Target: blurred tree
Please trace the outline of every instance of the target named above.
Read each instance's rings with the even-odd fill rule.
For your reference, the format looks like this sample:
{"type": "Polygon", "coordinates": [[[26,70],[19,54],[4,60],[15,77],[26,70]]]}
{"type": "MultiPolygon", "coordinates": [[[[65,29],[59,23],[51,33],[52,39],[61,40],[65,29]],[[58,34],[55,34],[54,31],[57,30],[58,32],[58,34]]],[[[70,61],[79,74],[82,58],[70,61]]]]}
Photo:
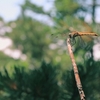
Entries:
{"type": "MultiPolygon", "coordinates": [[[[0,47],[0,61],[2,62],[0,63],[0,69],[2,69],[1,67],[3,66],[8,65],[12,63],[12,65],[16,63],[21,63],[22,64],[22,62],[24,62],[24,61],[22,61],[20,59],[14,59],[12,57],[5,54],[5,50],[8,49],[10,46],[7,47],[6,46],[3,47],[3,44],[1,43],[2,45],[0,45],[1,47],[0,47]],[[4,47],[5,47],[5,48],[4,47]]],[[[6,22],[4,22],[3,18],[0,18],[0,39],[2,41],[3,39],[9,39],[10,42],[10,40],[9,37],[6,36],[6,34],[7,32],[11,32],[12,29],[11,28],[10,26],[7,25],[6,22]]],[[[8,43],[9,44],[9,43],[8,43]]],[[[25,64],[24,65],[25,65],[25,64]]]]}
{"type": "MultiPolygon", "coordinates": [[[[25,2],[22,6],[21,4],[22,11],[21,14],[17,20],[12,22],[9,22],[8,25],[9,26],[12,28],[12,32],[11,32],[5,35],[8,36],[12,39],[14,44],[13,47],[18,49],[23,52],[22,53],[26,55],[31,67],[40,64],[40,60],[41,62],[44,58],[47,62],[52,62],[56,64],[57,63],[60,61],[64,62],[61,64],[64,66],[66,66],[67,63],[65,63],[65,54],[61,52],[66,52],[66,47],[64,46],[63,48],[63,44],[58,47],[58,45],[60,44],[51,44],[52,40],[56,41],[56,39],[51,36],[52,32],[52,27],[54,26],[50,26],[45,23],[39,21],[33,17],[27,15],[27,12],[30,11],[31,11],[31,14],[36,13],[37,15],[37,16],[42,13],[41,17],[43,17],[42,15],[47,15],[48,17],[52,16],[50,14],[50,12],[44,12],[42,8],[37,6],[30,1],[29,0],[25,0],[25,2]],[[58,48],[56,48],[52,50],[49,48],[51,48],[55,47],[54,46],[58,48]],[[62,53],[59,53],[60,52],[62,53]]],[[[68,57],[68,61],[69,63],[69,59],[68,57]]],[[[42,18],[44,19],[46,18],[42,18]]],[[[51,18],[52,20],[52,17],[51,18]]]]}
{"type": "MultiPolygon", "coordinates": [[[[50,30],[48,26],[42,24],[37,21],[30,19],[32,18],[25,17],[25,19],[21,18],[17,19],[16,22],[13,22],[17,25],[16,26],[13,30],[12,33],[8,34],[13,41],[14,43],[14,47],[22,51],[22,53],[27,54],[25,55],[29,58],[27,59],[30,59],[31,63],[33,62],[34,63],[36,59],[40,61],[41,59],[42,61],[42,57],[45,55],[48,48],[48,44],[50,43],[50,39],[48,38],[48,34],[49,30],[50,30]]],[[[12,22],[8,23],[11,24],[12,24],[12,22]]]]}
{"type": "Polygon", "coordinates": [[[33,18],[26,15],[26,11],[29,10],[33,11],[32,12],[44,14],[46,13],[42,10],[42,7],[39,7],[31,3],[30,1],[26,0],[25,1],[25,2],[22,6],[21,4],[22,11],[20,16],[16,21],[12,22],[11,21],[8,25],[13,29],[11,33],[5,34],[8,36],[12,39],[14,43],[13,47],[18,49],[22,51],[22,53],[24,53],[27,57],[28,60],[33,67],[36,64],[40,63],[40,61],[42,61],[45,57],[45,53],[46,55],[49,49],[49,46],[47,45],[49,45],[51,40],[50,39],[50,26],[47,25],[40,22],[33,18]],[[15,24],[15,28],[14,29],[12,24],[15,24]]]}

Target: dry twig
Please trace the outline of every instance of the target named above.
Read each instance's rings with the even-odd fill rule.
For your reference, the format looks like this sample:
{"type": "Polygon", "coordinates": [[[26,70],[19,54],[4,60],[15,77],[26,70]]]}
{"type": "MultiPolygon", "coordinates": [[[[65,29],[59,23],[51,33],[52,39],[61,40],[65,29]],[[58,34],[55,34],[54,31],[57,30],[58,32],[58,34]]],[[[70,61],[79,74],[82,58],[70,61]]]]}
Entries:
{"type": "Polygon", "coordinates": [[[70,55],[70,57],[72,61],[74,73],[77,86],[80,96],[81,100],[86,100],[85,97],[84,91],[83,91],[81,82],[78,71],[77,65],[76,65],[73,53],[70,41],[70,38],[68,38],[67,41],[68,50],[70,55]]]}

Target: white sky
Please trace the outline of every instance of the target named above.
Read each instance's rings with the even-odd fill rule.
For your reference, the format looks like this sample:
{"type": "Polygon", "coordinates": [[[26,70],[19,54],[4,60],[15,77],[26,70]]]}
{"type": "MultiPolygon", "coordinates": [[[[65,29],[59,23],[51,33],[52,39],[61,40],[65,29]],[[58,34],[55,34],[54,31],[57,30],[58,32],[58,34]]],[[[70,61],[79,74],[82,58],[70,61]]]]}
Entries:
{"type": "MultiPolygon", "coordinates": [[[[3,17],[5,21],[8,21],[15,20],[18,16],[20,13],[20,9],[21,11],[19,4],[23,4],[24,2],[24,0],[0,0],[0,17],[3,17]]],[[[49,10],[52,6],[52,2],[47,3],[47,0],[30,0],[39,6],[45,6],[43,7],[45,11],[49,10]]]]}
{"type": "Polygon", "coordinates": [[[0,16],[4,18],[5,21],[15,20],[16,18],[20,13],[20,6],[19,8],[18,4],[22,4],[24,0],[0,0],[0,16]]]}

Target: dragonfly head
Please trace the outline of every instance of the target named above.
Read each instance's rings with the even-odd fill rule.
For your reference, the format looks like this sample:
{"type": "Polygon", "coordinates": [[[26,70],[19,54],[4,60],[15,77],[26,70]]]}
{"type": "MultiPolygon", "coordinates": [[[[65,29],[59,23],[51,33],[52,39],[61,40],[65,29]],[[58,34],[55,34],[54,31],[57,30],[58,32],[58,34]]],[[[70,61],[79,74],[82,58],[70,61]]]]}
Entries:
{"type": "Polygon", "coordinates": [[[71,33],[69,33],[69,38],[73,38],[73,34],[71,33]]]}
{"type": "Polygon", "coordinates": [[[76,31],[72,31],[74,32],[69,33],[69,37],[72,38],[76,38],[74,37],[78,36],[78,32],[76,31]]]}

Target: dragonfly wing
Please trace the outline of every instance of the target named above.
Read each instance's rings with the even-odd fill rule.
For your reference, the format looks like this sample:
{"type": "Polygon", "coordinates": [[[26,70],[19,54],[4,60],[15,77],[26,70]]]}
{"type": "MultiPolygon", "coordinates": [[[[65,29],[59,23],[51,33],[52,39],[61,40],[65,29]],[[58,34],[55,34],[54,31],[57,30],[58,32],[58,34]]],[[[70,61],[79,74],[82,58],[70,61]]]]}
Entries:
{"type": "Polygon", "coordinates": [[[70,38],[70,42],[72,46],[76,43],[75,36],[74,38],[70,38]]]}
{"type": "Polygon", "coordinates": [[[78,42],[80,47],[83,48],[85,48],[87,45],[84,41],[81,36],[78,36],[78,38],[79,42],[78,42]]]}
{"type": "Polygon", "coordinates": [[[89,35],[85,36],[81,36],[81,37],[85,42],[89,42],[88,43],[93,41],[95,37],[96,36],[92,36],[89,35]]]}
{"type": "Polygon", "coordinates": [[[93,38],[90,36],[80,36],[80,38],[82,42],[81,45],[82,43],[83,48],[87,49],[87,50],[91,49],[93,41],[93,38]]]}

